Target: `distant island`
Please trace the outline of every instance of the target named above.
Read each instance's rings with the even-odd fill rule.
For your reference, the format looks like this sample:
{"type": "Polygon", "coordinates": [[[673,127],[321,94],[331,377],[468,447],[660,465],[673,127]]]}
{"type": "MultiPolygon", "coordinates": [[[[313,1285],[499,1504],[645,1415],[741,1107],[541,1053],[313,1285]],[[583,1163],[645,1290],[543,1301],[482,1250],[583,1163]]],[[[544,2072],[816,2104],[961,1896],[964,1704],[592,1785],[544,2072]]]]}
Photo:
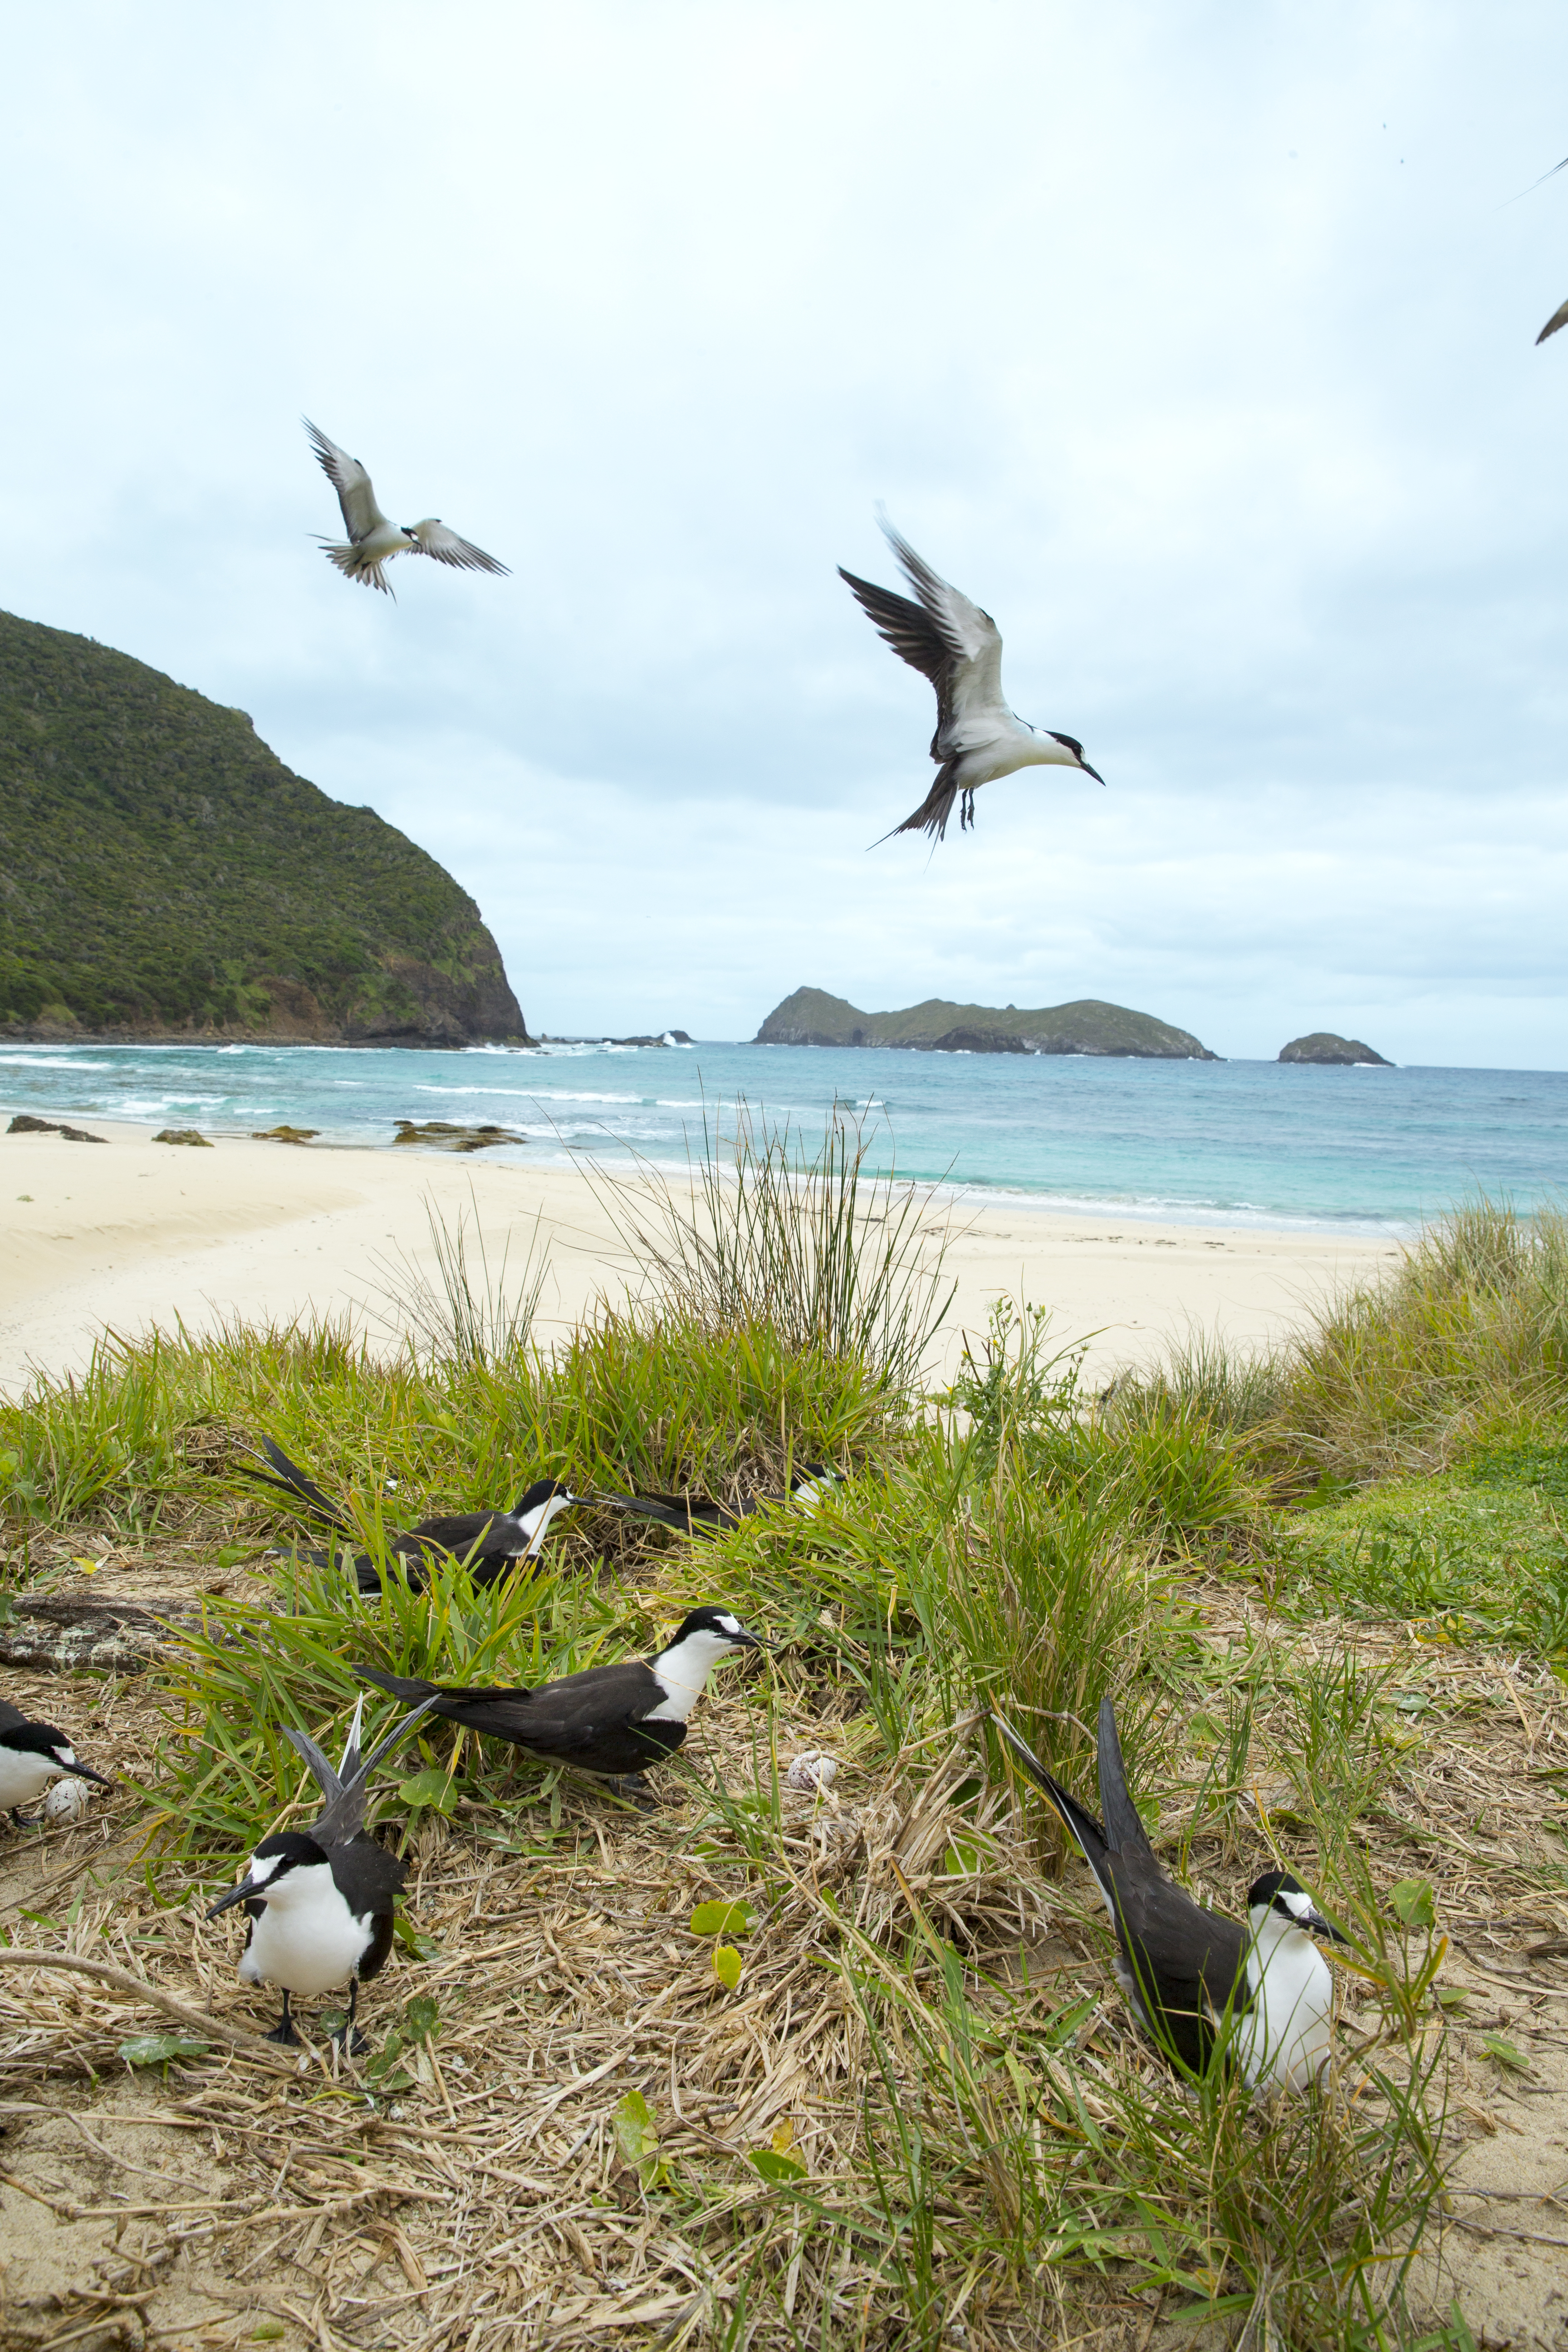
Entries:
{"type": "Polygon", "coordinates": [[[1215,1061],[1221,1059],[1192,1034],[1147,1014],[1096,1000],[1083,1000],[1036,1011],[990,1008],[932,999],[904,1011],[869,1014],[820,990],[799,988],[765,1018],[753,1043],[788,1045],[1215,1061]]]}
{"type": "Polygon", "coordinates": [[[369,809],[339,803],[279,762],[242,712],[218,706],[133,658],[80,636],[0,613],[0,1037],[295,1041],[415,1046],[528,1041],[524,1018],[477,905],[433,858],[369,809]]]}
{"type": "Polygon", "coordinates": [[[1311,1033],[1290,1042],[1282,1048],[1278,1057],[1279,1062],[1342,1066],[1368,1065],[1389,1067],[1396,1066],[1362,1041],[1344,1038],[1332,1033],[1311,1033]]]}

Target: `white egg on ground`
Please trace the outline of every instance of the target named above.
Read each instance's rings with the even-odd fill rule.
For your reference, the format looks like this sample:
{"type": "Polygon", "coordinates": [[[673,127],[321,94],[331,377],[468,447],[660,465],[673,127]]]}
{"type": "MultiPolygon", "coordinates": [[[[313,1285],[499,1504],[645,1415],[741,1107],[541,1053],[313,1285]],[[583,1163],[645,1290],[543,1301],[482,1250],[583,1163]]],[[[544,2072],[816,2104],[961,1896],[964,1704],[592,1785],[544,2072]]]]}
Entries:
{"type": "Polygon", "coordinates": [[[89,1784],[79,1779],[71,1776],[56,1781],[44,1799],[43,1811],[46,1820],[56,1824],[73,1822],[84,1817],[90,1801],[89,1784]]]}
{"type": "Polygon", "coordinates": [[[838,1761],[825,1753],[812,1752],[797,1756],[789,1765],[785,1784],[792,1790],[822,1793],[830,1788],[838,1772],[838,1761]]]}

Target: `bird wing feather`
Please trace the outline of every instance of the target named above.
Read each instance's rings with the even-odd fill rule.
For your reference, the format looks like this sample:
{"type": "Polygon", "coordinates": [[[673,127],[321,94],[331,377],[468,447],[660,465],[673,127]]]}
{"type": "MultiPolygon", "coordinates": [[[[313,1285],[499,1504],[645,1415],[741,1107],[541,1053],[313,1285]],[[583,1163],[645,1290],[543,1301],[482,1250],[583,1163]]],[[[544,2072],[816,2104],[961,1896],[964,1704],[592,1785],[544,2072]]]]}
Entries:
{"type": "Polygon", "coordinates": [[[1537,345],[1542,342],[1568,323],[1568,302],[1564,302],[1552,316],[1536,339],[1537,345]]]}
{"type": "Polygon", "coordinates": [[[443,524],[438,519],[430,518],[408,528],[421,551],[441,562],[454,567],[504,575],[509,575],[509,568],[443,524]]]}
{"type": "Polygon", "coordinates": [[[370,476],[363,464],[332,443],[309,418],[301,419],[317,457],[337,493],[344,526],[351,541],[357,542],[389,520],[377,506],[370,476]]]}
{"type": "Polygon", "coordinates": [[[949,667],[939,691],[939,725],[931,749],[933,759],[944,760],[963,751],[981,748],[1017,725],[1001,692],[1002,636],[993,618],[959,590],[940,577],[884,518],[881,527],[938,637],[949,651],[949,667]]]}

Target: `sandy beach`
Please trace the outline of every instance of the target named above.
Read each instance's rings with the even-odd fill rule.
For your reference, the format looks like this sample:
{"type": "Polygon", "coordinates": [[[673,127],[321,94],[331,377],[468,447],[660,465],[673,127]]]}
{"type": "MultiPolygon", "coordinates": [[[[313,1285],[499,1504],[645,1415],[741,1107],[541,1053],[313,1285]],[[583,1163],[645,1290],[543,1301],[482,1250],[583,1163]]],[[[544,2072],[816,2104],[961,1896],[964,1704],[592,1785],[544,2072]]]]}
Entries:
{"type": "MultiPolygon", "coordinates": [[[[0,1390],[15,1394],[34,1366],[57,1373],[82,1367],[103,1328],[132,1334],[153,1324],[203,1330],[227,1318],[275,1321],[351,1310],[384,1330],[385,1289],[401,1260],[431,1266],[428,1203],[448,1222],[476,1214],[493,1266],[509,1237],[517,1268],[536,1230],[549,1261],[538,1326],[546,1336],[567,1330],[600,1294],[623,1297],[629,1275],[604,1206],[585,1173],[404,1148],[375,1150],[220,1139],[210,1150],[153,1142],[152,1129],[83,1118],[103,1144],[74,1143],[53,1135],[0,1135],[5,1181],[0,1189],[0,1390]]],[[[947,1266],[959,1286],[947,1327],[947,1361],[1003,1293],[1051,1307],[1053,1334],[1064,1343],[1089,1336],[1092,1370],[1153,1354],[1189,1327],[1255,1345],[1281,1331],[1336,1284],[1369,1276],[1396,1254],[1388,1241],[1061,1216],[1014,1204],[954,1211],[947,1266]]]]}

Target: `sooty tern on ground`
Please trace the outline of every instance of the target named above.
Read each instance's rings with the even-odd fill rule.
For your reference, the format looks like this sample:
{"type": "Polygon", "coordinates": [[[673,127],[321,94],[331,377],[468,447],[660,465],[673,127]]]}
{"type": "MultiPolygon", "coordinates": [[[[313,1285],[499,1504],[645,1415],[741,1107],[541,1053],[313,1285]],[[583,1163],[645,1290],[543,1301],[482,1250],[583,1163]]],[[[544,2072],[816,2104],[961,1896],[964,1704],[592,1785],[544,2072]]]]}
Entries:
{"type": "MultiPolygon", "coordinates": [[[[516,1570],[521,1561],[536,1559],[553,1519],[562,1512],[595,1504],[631,1511],[668,1523],[662,1510],[644,1510],[630,1497],[580,1496],[557,1479],[532,1482],[513,1507],[430,1517],[388,1538],[388,1551],[403,1562],[405,1576],[418,1589],[420,1568],[433,1557],[446,1554],[467,1562],[476,1583],[489,1584],[516,1570]]],[[[344,1534],[353,1532],[350,1521],[336,1504],[269,1437],[260,1441],[272,1473],[241,1463],[242,1475],[282,1492],[305,1507],[310,1517],[344,1534]]],[[[351,1557],[360,1591],[372,1596],[380,1591],[380,1573],[371,1555],[362,1551],[351,1557]]],[[[309,1554],[318,1565],[325,1565],[330,1555],[309,1554]]]]}
{"type": "Polygon", "coordinates": [[[568,1766],[605,1778],[623,1794],[647,1801],[642,1773],[682,1745],[690,1712],[716,1664],[735,1652],[765,1646],[731,1611],[706,1605],[689,1612],[667,1646],[649,1660],[631,1659],[586,1670],[533,1688],[448,1686],[362,1668],[364,1677],[399,1699],[425,1703],[432,1713],[484,1735],[513,1743],[541,1762],[568,1766]]]}
{"type": "Polygon", "coordinates": [[[993,617],[935,573],[884,518],[881,526],[919,601],[914,603],[839,568],[839,573],[891,649],[932,682],[939,713],[930,754],[940,769],[925,800],[893,833],[920,829],[942,839],[955,797],[962,794],[961,830],[973,826],[973,793],[982,785],[1035,763],[1078,768],[1103,783],[1074,738],[1021,721],[1003,699],[1000,673],[1003,641],[993,617]]]}
{"type": "Polygon", "coordinates": [[[790,1471],[787,1493],[782,1496],[764,1491],[751,1493],[738,1512],[713,1499],[686,1493],[668,1494],[653,1490],[634,1496],[608,1495],[603,1500],[642,1514],[688,1534],[729,1532],[763,1507],[790,1503],[809,1512],[828,1486],[838,1483],[839,1474],[826,1465],[805,1460],[790,1471]]]}
{"type": "Polygon", "coordinates": [[[264,1839],[251,1856],[246,1876],[208,1908],[208,1920],[241,1903],[250,1921],[237,1974],[246,1984],[273,1983],[283,1990],[280,2024],[266,2038],[289,2045],[299,2041],[290,2018],[290,1995],[312,1997],[351,1979],[348,2019],[339,2037],[350,2049],[363,2046],[353,2032],[359,1982],[371,1980],[384,1964],[392,1941],[395,1899],[407,1866],[363,1832],[367,1780],[375,1765],[426,1710],[422,1706],[400,1719],[366,1759],[359,1751],[363,1699],[358,1705],[342,1763],[336,1771],[309,1735],[285,1726],[285,1736],[308,1765],[327,1802],[309,1831],[281,1831],[264,1839]]]}
{"type": "Polygon", "coordinates": [[[0,1700],[0,1810],[8,1811],[17,1828],[29,1825],[20,1808],[40,1797],[50,1780],[66,1774],[104,1786],[113,1785],[105,1776],[78,1761],[71,1738],[58,1727],[31,1719],[13,1705],[0,1700]]]}
{"type": "Polygon", "coordinates": [[[996,1727],[1052,1804],[1083,1854],[1111,1917],[1118,1941],[1117,1979],[1139,2019],[1160,2046],[1188,2072],[1200,2073],[1208,2065],[1222,2019],[1232,2020],[1230,2048],[1248,2084],[1273,2083],[1301,2091],[1316,2081],[1331,2050],[1332,1979],[1311,1935],[1346,1940],[1317,1910],[1306,1890],[1289,1874],[1271,1872],[1256,1880],[1248,1892],[1248,1929],[1198,1906],[1161,1867],[1127,1790],[1111,1700],[1105,1698],[1099,1717],[1099,1779],[1104,1826],[1048,1773],[1021,1738],[993,1711],[996,1727]]]}
{"type": "Polygon", "coordinates": [[[506,575],[509,568],[446,527],[438,518],[428,518],[410,527],[394,526],[377,506],[371,479],[363,465],[337,446],[308,419],[302,419],[316,456],[336,491],[348,537],[346,544],[322,541],[325,554],[345,576],[393,594],[383,568],[386,562],[405,552],[423,553],[450,566],[506,575]]]}

